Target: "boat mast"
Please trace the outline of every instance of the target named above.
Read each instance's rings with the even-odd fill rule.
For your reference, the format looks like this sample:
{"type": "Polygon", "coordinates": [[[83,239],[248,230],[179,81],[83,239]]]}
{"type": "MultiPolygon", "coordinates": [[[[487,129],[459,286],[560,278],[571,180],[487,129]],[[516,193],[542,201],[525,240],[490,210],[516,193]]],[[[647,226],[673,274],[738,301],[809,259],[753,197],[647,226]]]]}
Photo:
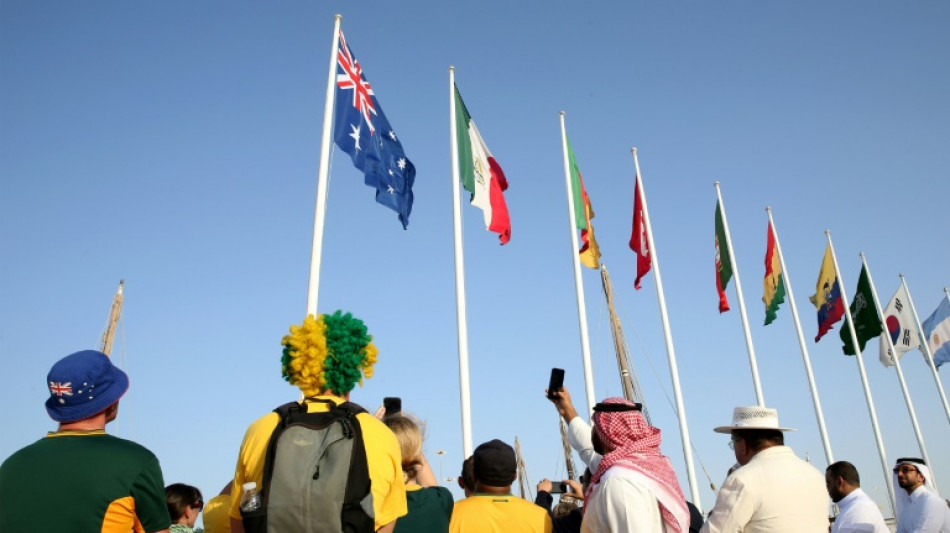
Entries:
{"type": "Polygon", "coordinates": [[[560,427],[560,431],[565,461],[565,466],[567,475],[567,479],[576,480],[575,471],[573,460],[572,450],[569,444],[567,436],[567,429],[563,419],[559,419],[560,427]]]}
{"type": "Polygon", "coordinates": [[[612,334],[621,382],[625,398],[632,402],[643,404],[642,412],[647,422],[652,425],[635,369],[629,362],[629,353],[620,321],[615,309],[612,286],[609,275],[605,265],[601,264],[601,277],[608,308],[612,334]]]}
{"type": "Polygon", "coordinates": [[[531,497],[529,501],[533,501],[533,496],[530,496],[530,487],[525,464],[521,453],[519,440],[516,435],[515,440],[515,447],[517,470],[517,475],[519,483],[520,495],[522,499],[528,499],[525,495],[527,494],[531,497]]]}
{"type": "Polygon", "coordinates": [[[102,338],[101,350],[103,354],[110,355],[113,345],[116,327],[120,316],[123,300],[123,292],[124,280],[120,280],[118,288],[114,298],[107,325],[102,338]]]}

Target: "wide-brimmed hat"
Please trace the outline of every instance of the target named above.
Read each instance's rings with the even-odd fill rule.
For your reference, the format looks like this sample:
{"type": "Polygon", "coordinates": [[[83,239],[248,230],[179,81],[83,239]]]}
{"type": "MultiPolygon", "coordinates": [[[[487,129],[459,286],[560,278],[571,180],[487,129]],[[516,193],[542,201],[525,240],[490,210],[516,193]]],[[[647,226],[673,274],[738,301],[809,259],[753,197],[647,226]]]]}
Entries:
{"type": "Polygon", "coordinates": [[[730,433],[734,430],[752,429],[761,430],[795,431],[795,428],[780,427],[778,420],[777,410],[775,409],[757,406],[734,407],[732,421],[732,425],[716,427],[714,431],[720,433],[730,433]]]}
{"type": "Polygon", "coordinates": [[[90,350],[85,350],[68,355],[54,364],[47,376],[47,383],[51,396],[46,402],[46,408],[49,415],[53,420],[63,423],[73,422],[91,417],[102,411],[120,399],[128,389],[129,381],[127,374],[112,364],[110,358],[101,352],[90,350]]]}

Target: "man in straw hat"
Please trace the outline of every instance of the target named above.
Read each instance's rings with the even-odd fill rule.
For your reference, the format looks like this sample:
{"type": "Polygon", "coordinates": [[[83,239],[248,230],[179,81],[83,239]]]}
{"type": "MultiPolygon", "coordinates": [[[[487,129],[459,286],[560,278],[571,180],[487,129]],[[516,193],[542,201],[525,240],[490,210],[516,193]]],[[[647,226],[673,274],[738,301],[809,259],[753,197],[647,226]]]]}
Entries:
{"type": "Polygon", "coordinates": [[[791,448],[785,446],[783,432],[794,430],[779,426],[777,410],[758,406],[734,408],[732,425],[717,427],[713,431],[731,434],[730,445],[740,466],[726,480],[719,491],[715,505],[701,532],[742,531],[748,533],[778,532],[783,531],[802,533],[827,533],[829,527],[828,514],[828,499],[823,474],[795,455],[791,448]]]}
{"type": "MultiPolygon", "coordinates": [[[[364,323],[350,314],[337,311],[333,314],[308,315],[301,326],[290,326],[290,334],[283,337],[282,375],[285,380],[298,387],[308,401],[302,401],[309,413],[329,411],[329,401],[338,406],[349,400],[351,390],[364,378],[371,378],[378,351],[364,323]]],[[[371,509],[362,508],[370,516],[374,531],[391,532],[397,518],[408,513],[400,447],[392,431],[370,413],[361,412],[355,416],[362,433],[369,477],[371,482],[371,509]]],[[[266,452],[270,438],[281,421],[277,412],[271,412],[252,423],[247,430],[239,452],[231,493],[231,506],[229,512],[232,533],[244,533],[240,497],[243,483],[254,482],[259,490],[262,486],[266,452]]]]}
{"type": "Polygon", "coordinates": [[[934,486],[930,470],[923,460],[918,458],[899,458],[893,470],[896,484],[901,490],[896,491],[897,501],[897,533],[950,533],[950,509],[947,502],[938,495],[934,486]]]}
{"type": "Polygon", "coordinates": [[[154,454],[139,444],[106,434],[105,426],[117,417],[119,400],[129,388],[129,377],[114,365],[107,355],[97,351],[87,350],[68,355],[53,365],[47,376],[46,385],[49,391],[46,407],[48,415],[59,424],[58,429],[10,456],[0,468],[0,532],[39,531],[108,531],[167,532],[171,522],[166,504],[163,478],[159,463],[154,454]]]}

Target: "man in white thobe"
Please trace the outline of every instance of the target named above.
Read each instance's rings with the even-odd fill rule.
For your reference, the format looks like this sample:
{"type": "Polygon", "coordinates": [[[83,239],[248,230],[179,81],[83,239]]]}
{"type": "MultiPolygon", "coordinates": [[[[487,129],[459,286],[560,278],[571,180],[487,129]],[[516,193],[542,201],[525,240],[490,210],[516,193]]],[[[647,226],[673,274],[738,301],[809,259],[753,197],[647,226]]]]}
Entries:
{"type": "Polygon", "coordinates": [[[641,411],[642,406],[621,398],[608,398],[594,407],[592,441],[595,452],[602,456],[590,482],[581,529],[583,533],[625,532],[632,531],[654,533],[684,533],[688,531],[690,517],[686,502],[668,458],[660,453],[661,431],[647,423],[641,411]]]}
{"type": "Polygon", "coordinates": [[[734,451],[736,460],[741,466],[728,477],[719,491],[715,505],[700,533],[738,532],[751,533],[793,532],[798,533],[827,533],[829,528],[828,515],[828,500],[824,484],[824,476],[808,463],[798,458],[790,448],[784,445],[783,432],[793,429],[780,427],[776,410],[758,406],[738,407],[734,410],[732,425],[714,428],[715,432],[732,434],[730,444],[734,451]]]}
{"type": "Polygon", "coordinates": [[[938,495],[932,483],[930,470],[921,458],[901,458],[897,460],[894,472],[896,483],[902,490],[897,490],[897,533],[950,533],[950,509],[947,502],[938,495]]]}
{"type": "MultiPolygon", "coordinates": [[[[593,508],[600,509],[586,518],[588,531],[656,531],[661,532],[668,527],[660,517],[656,495],[642,491],[642,485],[638,483],[637,476],[621,468],[609,470],[603,477],[602,487],[609,489],[602,493],[611,496],[592,502],[588,499],[585,503],[585,516],[593,508]]],[[[565,387],[547,396],[567,425],[567,436],[569,445],[575,450],[592,474],[597,474],[602,458],[602,452],[595,451],[592,428],[578,414],[572,403],[569,390],[565,387]]],[[[686,502],[689,517],[687,526],[690,533],[697,533],[703,522],[702,514],[692,503],[686,502]]],[[[670,506],[676,506],[676,502],[671,502],[670,506]]],[[[669,493],[665,488],[659,491],[669,493]]],[[[660,430],[654,428],[658,436],[660,430]]]]}
{"type": "Polygon", "coordinates": [[[832,501],[838,505],[839,511],[832,525],[831,533],[890,533],[890,529],[886,525],[880,510],[873,500],[860,488],[860,480],[858,472],[854,465],[846,461],[840,461],[828,466],[825,473],[826,486],[832,501]]]}

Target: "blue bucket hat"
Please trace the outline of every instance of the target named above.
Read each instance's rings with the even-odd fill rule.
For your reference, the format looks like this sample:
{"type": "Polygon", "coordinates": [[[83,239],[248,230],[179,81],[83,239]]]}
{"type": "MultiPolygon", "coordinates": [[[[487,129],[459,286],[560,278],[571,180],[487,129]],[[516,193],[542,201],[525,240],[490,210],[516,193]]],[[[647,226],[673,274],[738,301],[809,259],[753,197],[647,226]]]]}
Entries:
{"type": "Polygon", "coordinates": [[[49,415],[53,420],[63,423],[67,423],[85,419],[101,412],[120,399],[128,389],[129,381],[127,374],[112,364],[110,358],[101,352],[90,350],[85,350],[68,355],[54,364],[46,377],[51,397],[46,401],[46,408],[49,415]]]}

